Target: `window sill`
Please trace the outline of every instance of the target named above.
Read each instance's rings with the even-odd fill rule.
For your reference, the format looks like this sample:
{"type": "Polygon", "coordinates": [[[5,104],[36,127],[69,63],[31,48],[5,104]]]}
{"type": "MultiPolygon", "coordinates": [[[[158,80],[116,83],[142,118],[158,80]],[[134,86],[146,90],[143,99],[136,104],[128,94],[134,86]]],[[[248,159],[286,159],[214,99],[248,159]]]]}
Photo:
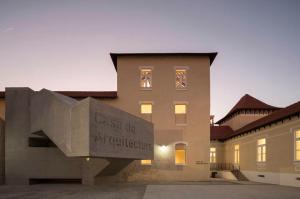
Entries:
{"type": "Polygon", "coordinates": [[[178,126],[183,127],[188,125],[186,124],[176,124],[176,126],[178,126]]]}
{"type": "Polygon", "coordinates": [[[140,88],[141,91],[152,91],[152,88],[140,88]]]}
{"type": "Polygon", "coordinates": [[[174,164],[177,166],[186,166],[188,164],[174,164]]]}

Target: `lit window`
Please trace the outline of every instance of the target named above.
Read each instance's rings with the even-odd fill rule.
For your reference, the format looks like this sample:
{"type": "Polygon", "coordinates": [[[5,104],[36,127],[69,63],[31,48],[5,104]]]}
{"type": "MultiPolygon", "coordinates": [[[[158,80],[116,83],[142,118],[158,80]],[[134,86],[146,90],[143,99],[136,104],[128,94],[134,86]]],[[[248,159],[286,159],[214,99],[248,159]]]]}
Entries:
{"type": "Polygon", "coordinates": [[[141,113],[144,114],[152,114],[152,104],[150,103],[145,104],[147,103],[143,104],[141,104],[141,113]]]}
{"type": "Polygon", "coordinates": [[[175,164],[178,165],[185,165],[186,163],[186,145],[184,144],[176,144],[175,147],[175,164]]]}
{"type": "Polygon", "coordinates": [[[300,161],[300,130],[297,130],[295,133],[295,159],[296,161],[300,161]]]}
{"type": "Polygon", "coordinates": [[[187,105],[185,104],[175,104],[175,123],[178,124],[186,124],[187,122],[187,105]]]}
{"type": "Polygon", "coordinates": [[[143,88],[152,88],[152,70],[150,69],[141,69],[140,72],[140,86],[143,88]]]}
{"type": "Polygon", "coordinates": [[[176,104],[175,107],[175,114],[186,114],[186,104],[176,104]]]}
{"type": "Polygon", "coordinates": [[[210,163],[216,163],[216,148],[212,147],[214,148],[210,148],[210,163]]]}
{"type": "Polygon", "coordinates": [[[141,160],[141,164],[144,165],[151,165],[152,164],[152,160],[141,160]]]}
{"type": "Polygon", "coordinates": [[[239,164],[240,159],[239,154],[240,156],[239,149],[239,145],[235,145],[234,148],[234,162],[235,164],[239,164]]]}
{"type": "Polygon", "coordinates": [[[151,122],[152,120],[152,103],[141,103],[140,106],[140,110],[141,116],[142,118],[151,122]]]}
{"type": "Polygon", "coordinates": [[[187,83],[186,70],[184,69],[176,69],[175,72],[175,83],[176,89],[185,89],[187,87],[187,83]]]}
{"type": "Polygon", "coordinates": [[[266,162],[266,140],[264,137],[263,139],[259,139],[257,142],[257,162],[266,162]]]}

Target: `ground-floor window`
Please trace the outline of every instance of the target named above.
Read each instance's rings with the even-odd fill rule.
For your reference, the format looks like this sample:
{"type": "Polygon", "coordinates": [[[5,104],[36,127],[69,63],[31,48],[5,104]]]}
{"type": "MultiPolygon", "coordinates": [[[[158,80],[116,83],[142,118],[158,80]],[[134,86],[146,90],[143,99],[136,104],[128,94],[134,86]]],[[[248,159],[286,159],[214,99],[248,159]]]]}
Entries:
{"type": "Polygon", "coordinates": [[[297,130],[295,133],[295,159],[296,161],[300,161],[300,130],[297,130]]]}
{"type": "Polygon", "coordinates": [[[266,139],[264,138],[260,139],[257,142],[257,162],[266,162],[266,139]]]}
{"type": "Polygon", "coordinates": [[[240,156],[239,158],[240,155],[239,146],[238,144],[234,146],[234,162],[235,164],[239,164],[240,160],[240,156]]]}
{"type": "Polygon", "coordinates": [[[210,163],[216,163],[216,149],[217,148],[214,147],[210,148],[210,163]]]}
{"type": "Polygon", "coordinates": [[[185,165],[186,163],[186,144],[182,143],[179,143],[175,145],[175,164],[178,165],[185,165]]]}
{"type": "Polygon", "coordinates": [[[141,160],[141,164],[144,165],[151,165],[152,164],[152,160],[141,160]]]}

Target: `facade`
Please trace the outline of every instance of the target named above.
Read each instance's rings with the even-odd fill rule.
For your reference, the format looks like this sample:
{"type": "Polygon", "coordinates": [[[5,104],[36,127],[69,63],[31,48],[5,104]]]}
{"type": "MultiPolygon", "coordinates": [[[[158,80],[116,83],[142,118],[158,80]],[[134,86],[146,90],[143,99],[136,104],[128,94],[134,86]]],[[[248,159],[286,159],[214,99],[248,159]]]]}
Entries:
{"type": "Polygon", "coordinates": [[[224,177],[234,179],[230,172],[223,170],[236,170],[233,168],[238,168],[244,177],[252,181],[300,187],[300,101],[285,108],[279,108],[268,105],[246,94],[227,115],[216,123],[220,126],[211,125],[211,153],[210,151],[212,170],[218,170],[224,177]],[[224,164],[226,168],[222,168],[224,164]]]}
{"type": "MultiPolygon", "coordinates": [[[[126,181],[137,181],[157,180],[162,181],[175,180],[190,181],[207,180],[209,176],[210,112],[210,67],[217,53],[144,53],[140,54],[110,54],[117,72],[117,92],[58,92],[61,94],[79,100],[79,104],[89,103],[84,98],[93,97],[102,103],[116,108],[122,112],[130,114],[154,124],[154,156],[132,156],[129,162],[126,157],[118,157],[106,156],[101,153],[96,158],[86,154],[81,157],[70,157],[73,153],[67,153],[64,143],[59,143],[58,132],[68,128],[64,122],[56,121],[57,112],[62,111],[63,116],[69,108],[63,103],[72,104],[77,107],[77,102],[49,91],[39,91],[44,95],[55,96],[53,100],[59,104],[55,109],[53,117],[42,115],[46,124],[41,125],[40,109],[28,108],[28,104],[35,102],[31,97],[40,94],[27,88],[22,90],[10,88],[2,96],[0,103],[0,115],[5,121],[5,183],[10,184],[18,184],[39,183],[52,181],[79,182],[86,184],[96,184],[107,180],[126,181]],[[35,137],[46,134],[47,140],[41,144],[35,137]],[[52,125],[61,127],[53,130],[52,125]],[[46,131],[42,135],[39,130],[46,131]],[[149,157],[144,159],[140,157],[149,157]]],[[[72,137],[77,128],[82,129],[81,123],[87,118],[82,114],[77,121],[75,128],[66,134],[72,137]]],[[[76,141],[81,146],[83,141],[76,141]]],[[[109,115],[110,111],[104,111],[105,113],[109,115]]],[[[67,146],[76,149],[73,145],[67,146]]],[[[45,97],[46,101],[50,97],[45,97]]],[[[78,108],[79,113],[82,108],[78,108]]]]}

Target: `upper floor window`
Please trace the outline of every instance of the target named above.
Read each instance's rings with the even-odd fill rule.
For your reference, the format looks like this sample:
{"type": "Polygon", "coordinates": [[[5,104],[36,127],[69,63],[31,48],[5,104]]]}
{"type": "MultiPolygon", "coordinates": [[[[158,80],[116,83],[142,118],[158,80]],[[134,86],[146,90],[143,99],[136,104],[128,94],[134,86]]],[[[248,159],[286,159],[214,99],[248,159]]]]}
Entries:
{"type": "Polygon", "coordinates": [[[148,120],[148,121],[152,121],[152,103],[148,102],[144,102],[140,103],[140,113],[142,114],[142,118],[148,120]]]}
{"type": "Polygon", "coordinates": [[[187,122],[187,105],[185,104],[175,104],[175,123],[178,124],[186,124],[187,122]]]}
{"type": "Polygon", "coordinates": [[[175,145],[175,164],[178,165],[185,165],[186,163],[186,144],[180,143],[179,143],[175,145]]]}
{"type": "Polygon", "coordinates": [[[210,163],[216,163],[216,149],[217,148],[214,147],[210,148],[210,163]]]}
{"type": "Polygon", "coordinates": [[[234,162],[235,164],[239,164],[240,160],[240,152],[239,145],[234,145],[234,162]]]}
{"type": "Polygon", "coordinates": [[[146,68],[148,69],[141,69],[140,72],[140,87],[143,88],[149,89],[152,88],[152,69],[146,68]]]}
{"type": "Polygon", "coordinates": [[[295,159],[296,161],[300,161],[300,130],[297,130],[295,133],[295,159]]]}
{"type": "Polygon", "coordinates": [[[266,139],[264,138],[260,139],[257,142],[257,162],[266,162],[266,139]]]}
{"type": "Polygon", "coordinates": [[[175,83],[176,89],[186,89],[187,87],[187,70],[185,69],[175,69],[175,83]]]}

